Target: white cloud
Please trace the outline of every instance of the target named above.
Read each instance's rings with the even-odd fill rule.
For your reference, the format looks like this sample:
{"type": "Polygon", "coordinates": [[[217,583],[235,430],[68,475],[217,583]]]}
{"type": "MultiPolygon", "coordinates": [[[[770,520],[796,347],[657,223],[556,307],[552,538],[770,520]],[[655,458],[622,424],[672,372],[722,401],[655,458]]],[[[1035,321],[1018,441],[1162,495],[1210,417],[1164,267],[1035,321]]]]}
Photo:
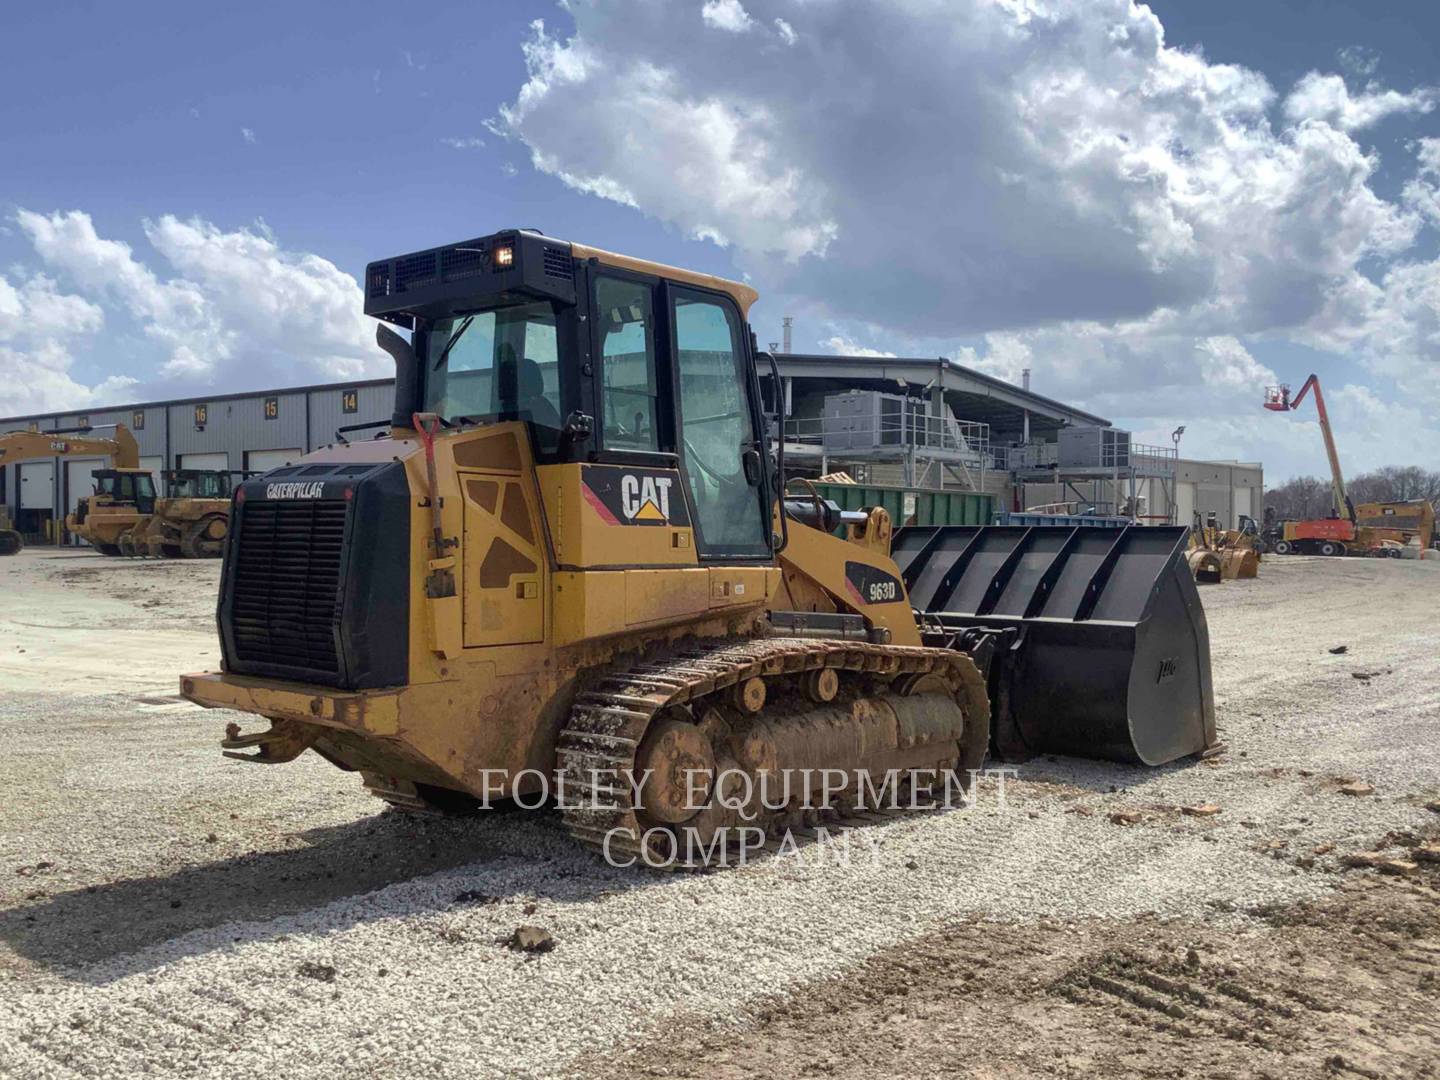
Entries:
{"type": "Polygon", "coordinates": [[[734,33],[743,33],[755,25],[740,0],[706,0],[702,8],[702,17],[705,23],[714,28],[734,33]]]}
{"type": "Polygon", "coordinates": [[[884,358],[892,358],[896,356],[894,352],[886,351],[863,345],[842,335],[835,335],[819,342],[822,347],[831,353],[844,356],[884,358]]]}
{"type": "Polygon", "coordinates": [[[782,18],[776,17],[773,24],[780,38],[786,46],[794,45],[798,39],[798,36],[789,22],[782,18]]]}
{"type": "Polygon", "coordinates": [[[1278,381],[1274,371],[1257,360],[1240,340],[1226,334],[1199,338],[1189,334],[1167,332],[1154,319],[1109,325],[1079,322],[1035,330],[987,335],[983,348],[965,347],[953,355],[958,363],[1018,384],[1025,368],[1032,369],[1032,389],[1055,399],[1080,403],[1098,414],[1142,425],[1177,408],[1212,414],[1252,412],[1264,386],[1278,381]]]}
{"type": "Polygon", "coordinates": [[[1013,378],[1024,350],[1049,392],[1112,416],[1159,419],[1166,408],[1210,410],[1217,431],[1253,405],[1257,381],[1273,375],[1249,350],[1273,339],[1312,343],[1343,353],[1376,374],[1437,368],[1440,346],[1431,330],[1436,264],[1412,259],[1418,234],[1440,203],[1433,181],[1420,174],[1399,201],[1382,198],[1371,185],[1380,160],[1355,137],[1382,118],[1428,113],[1434,90],[1349,89],[1341,76],[1312,72],[1281,97],[1260,73],[1167,46],[1158,17],[1128,0],[789,3],[749,0],[742,29],[781,24],[808,45],[779,63],[760,63],[749,33],[695,35],[693,6],[616,3],[567,5],[575,32],[556,36],[538,22],[524,48],[528,75],[496,125],[528,147],[536,169],[729,248],[740,272],[834,328],[835,337],[954,352],[958,340],[985,338],[961,358],[1013,378]],[[1379,355],[1394,344],[1405,359],[1379,355]]]}
{"type": "Polygon", "coordinates": [[[1033,365],[1033,350],[1021,335],[1010,333],[994,333],[986,335],[984,351],[972,346],[965,346],[955,352],[950,358],[965,366],[1018,385],[1022,385],[1024,371],[1033,365]]]}
{"type": "Polygon", "coordinates": [[[484,147],[486,143],[482,138],[471,136],[465,137],[441,137],[440,143],[453,149],[460,150],[476,149],[484,147]]]}
{"type": "MultiPolygon", "coordinates": [[[[170,215],[142,223],[147,242],[175,273],[166,279],[139,259],[126,243],[100,237],[89,215],[77,210],[42,214],[20,209],[15,218],[45,265],[84,295],[59,295],[48,278],[39,278],[41,292],[23,304],[29,318],[47,326],[68,321],[83,326],[95,321],[103,306],[112,306],[133,320],[162,353],[158,378],[150,387],[166,394],[195,389],[231,390],[388,374],[389,364],[373,343],[373,325],[363,316],[361,291],[354,279],[320,256],[283,250],[262,221],[254,230],[225,231],[200,219],[182,220],[170,215]]],[[[64,398],[76,392],[50,381],[36,393],[53,408],[71,403],[64,398]]],[[[53,341],[38,354],[51,371],[63,360],[53,341]]]]}
{"type": "MultiPolygon", "coordinates": [[[[513,104],[500,109],[506,133],[519,136],[530,146],[532,165],[577,189],[681,223],[687,234],[792,258],[824,250],[836,227],[820,210],[823,195],[817,182],[780,160],[772,129],[775,119],[760,98],[736,104],[716,93],[704,98],[689,96],[679,71],[645,61],[627,65],[621,71],[601,71],[584,42],[561,43],[536,24],[534,36],[524,47],[530,77],[513,104]],[[561,98],[567,103],[563,112],[554,107],[561,98]]],[[[667,19],[675,10],[667,6],[656,13],[667,19]]]]}
{"type": "Polygon", "coordinates": [[[564,40],[538,26],[525,48],[528,80],[500,115],[507,131],[528,144],[535,165],[578,189],[612,199],[737,249],[736,259],[770,289],[804,292],[858,317],[918,335],[977,333],[1069,319],[1124,319],[1218,301],[1216,333],[1298,321],[1322,305],[1333,276],[1369,253],[1409,242],[1409,219],[1366,187],[1373,164],[1347,134],[1328,125],[1277,133],[1265,118],[1275,93],[1260,74],[1165,47],[1158,19],[1124,0],[1060,0],[1044,7],[977,3],[937,5],[861,0],[847,5],[812,4],[786,11],[816,48],[781,64],[755,64],[752,44],[735,35],[696,42],[682,5],[649,6],[644,20],[626,5],[573,5],[578,32],[564,40]]]}
{"type": "Polygon", "coordinates": [[[100,307],[79,296],[60,292],[54,280],[38,274],[19,279],[18,285],[0,274],[0,415],[21,415],[51,408],[83,408],[123,393],[136,380],[123,376],[111,376],[96,386],[86,386],[73,377],[74,347],[93,339],[104,327],[104,312],[100,307]]]}
{"type": "Polygon", "coordinates": [[[1435,226],[1440,227],[1440,138],[1421,138],[1416,145],[1418,166],[1416,176],[1406,183],[1403,194],[1406,204],[1435,226]]]}
{"type": "Polygon", "coordinates": [[[1337,60],[1342,68],[1359,77],[1368,78],[1374,74],[1379,65],[1379,54],[1373,50],[1361,45],[1352,45],[1341,48],[1337,53],[1337,60]]]}
{"type": "Polygon", "coordinates": [[[1408,93],[1368,86],[1364,92],[1352,95],[1340,75],[1310,72],[1300,80],[1285,101],[1284,112],[1291,121],[1321,120],[1347,131],[1365,128],[1388,116],[1399,113],[1428,113],[1435,107],[1436,95],[1433,88],[1419,88],[1408,93]]]}
{"type": "Polygon", "coordinates": [[[243,126],[240,130],[243,139],[247,144],[254,145],[257,141],[257,136],[253,129],[243,126]]]}

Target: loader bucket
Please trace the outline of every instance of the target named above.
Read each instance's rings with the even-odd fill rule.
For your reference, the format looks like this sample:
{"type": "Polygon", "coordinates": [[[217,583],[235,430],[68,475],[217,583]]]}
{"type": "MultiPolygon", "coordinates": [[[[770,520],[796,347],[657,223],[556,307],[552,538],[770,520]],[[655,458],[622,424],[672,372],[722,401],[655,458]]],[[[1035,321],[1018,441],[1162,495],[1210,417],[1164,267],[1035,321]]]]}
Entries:
{"type": "Polygon", "coordinates": [[[987,662],[993,708],[992,727],[997,753],[1011,758],[1050,753],[1154,765],[1217,749],[1207,624],[1185,554],[1188,530],[1183,527],[941,527],[906,528],[896,533],[892,551],[914,607],[925,616],[926,641],[944,641],[987,662]]]}
{"type": "Polygon", "coordinates": [[[1207,548],[1191,548],[1184,554],[1195,582],[1206,584],[1216,584],[1225,579],[1223,559],[1220,554],[1207,548]]]}
{"type": "Polygon", "coordinates": [[[1246,548],[1227,548],[1221,553],[1222,575],[1225,580],[1244,579],[1252,579],[1258,576],[1259,555],[1254,550],[1246,548]]]}

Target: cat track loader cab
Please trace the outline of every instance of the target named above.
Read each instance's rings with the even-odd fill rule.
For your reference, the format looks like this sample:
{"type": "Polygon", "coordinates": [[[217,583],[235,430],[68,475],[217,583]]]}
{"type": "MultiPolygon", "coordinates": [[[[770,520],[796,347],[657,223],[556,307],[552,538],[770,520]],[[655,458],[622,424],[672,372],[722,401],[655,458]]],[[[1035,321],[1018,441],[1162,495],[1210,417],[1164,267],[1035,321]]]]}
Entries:
{"type": "Polygon", "coordinates": [[[376,338],[396,362],[396,399],[389,437],[325,447],[236,487],[218,603],[223,670],[182,677],[182,695],[202,705],[254,714],[269,726],[226,729],[227,754],[274,765],[313,750],[398,808],[433,812],[542,790],[557,800],[568,832],[613,859],[691,866],[846,802],[874,807],[877,791],[925,792],[979,767],[989,748],[1020,755],[1051,750],[1156,764],[1215,748],[1205,619],[1183,558],[1185,529],[969,529],[909,533],[895,562],[886,510],[850,511],[785,489],[782,445],[771,454],[759,380],[779,377],[774,359],[758,351],[746,317],[758,294],[746,285],[516,229],[372,262],[364,276],[365,313],[382,320],[376,338]]]}

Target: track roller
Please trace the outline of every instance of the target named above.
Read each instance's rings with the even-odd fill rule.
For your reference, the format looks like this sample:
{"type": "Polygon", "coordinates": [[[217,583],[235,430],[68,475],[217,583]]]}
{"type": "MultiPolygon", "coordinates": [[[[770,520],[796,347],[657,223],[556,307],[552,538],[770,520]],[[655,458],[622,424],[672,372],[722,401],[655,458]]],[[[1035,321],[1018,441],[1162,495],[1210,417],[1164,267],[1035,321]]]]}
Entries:
{"type": "Polygon", "coordinates": [[[906,808],[916,789],[943,789],[953,798],[967,795],[972,774],[983,762],[989,737],[989,706],[980,672],[969,657],[955,651],[804,639],[767,639],[739,644],[700,645],[605,677],[579,695],[558,745],[561,808],[568,831],[616,863],[697,869],[739,861],[791,829],[833,814],[906,808]]]}

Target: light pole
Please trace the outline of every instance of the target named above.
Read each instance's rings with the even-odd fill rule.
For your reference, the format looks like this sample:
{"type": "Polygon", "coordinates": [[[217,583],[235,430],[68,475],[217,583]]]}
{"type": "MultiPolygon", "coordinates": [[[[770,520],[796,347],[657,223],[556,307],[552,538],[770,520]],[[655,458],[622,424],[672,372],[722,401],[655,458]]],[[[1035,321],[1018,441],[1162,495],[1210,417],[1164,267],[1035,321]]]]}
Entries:
{"type": "Polygon", "coordinates": [[[1170,512],[1173,525],[1177,509],[1176,502],[1178,498],[1178,456],[1180,440],[1186,429],[1185,425],[1181,424],[1173,431],[1171,436],[1175,451],[1174,475],[1172,475],[1171,502],[1170,512]]]}

